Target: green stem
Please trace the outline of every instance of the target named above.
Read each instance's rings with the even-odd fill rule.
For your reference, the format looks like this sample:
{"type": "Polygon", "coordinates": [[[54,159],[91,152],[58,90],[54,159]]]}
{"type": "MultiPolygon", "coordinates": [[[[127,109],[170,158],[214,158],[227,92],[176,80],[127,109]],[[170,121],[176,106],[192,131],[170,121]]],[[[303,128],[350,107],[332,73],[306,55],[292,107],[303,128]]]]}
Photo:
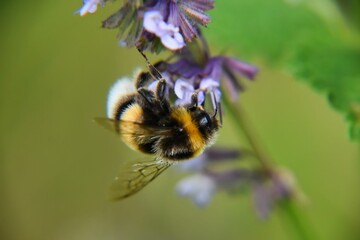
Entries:
{"type": "Polygon", "coordinates": [[[235,107],[233,103],[232,105],[230,102],[227,98],[227,96],[224,96],[223,100],[224,106],[227,110],[226,112],[228,113],[233,120],[237,123],[236,128],[239,134],[238,135],[240,136],[244,134],[251,147],[254,152],[254,154],[259,161],[263,168],[266,172],[270,173],[272,168],[270,160],[266,155],[259,145],[257,139],[256,141],[255,135],[252,131],[250,127],[250,125],[244,116],[246,116],[245,115],[244,111],[239,107],[235,107]]]}
{"type": "MultiPolygon", "coordinates": [[[[256,157],[260,163],[264,171],[270,175],[273,171],[273,163],[260,146],[259,142],[257,141],[248,121],[247,121],[244,113],[239,106],[235,107],[229,100],[227,96],[223,96],[223,103],[226,110],[227,115],[230,116],[235,123],[236,127],[235,128],[239,136],[244,135],[249,143],[256,157]]],[[[304,217],[299,214],[294,203],[290,197],[280,202],[279,207],[280,207],[283,218],[291,230],[292,228],[293,235],[290,239],[308,240],[317,238],[310,237],[308,230],[310,229],[305,228],[305,222],[304,217]]]]}
{"type": "Polygon", "coordinates": [[[284,224],[288,226],[288,229],[291,229],[292,232],[296,233],[296,238],[301,240],[305,240],[316,239],[318,238],[314,237],[314,233],[309,231],[312,229],[308,226],[308,223],[295,204],[291,199],[284,199],[280,204],[280,210],[282,214],[284,224]]]}

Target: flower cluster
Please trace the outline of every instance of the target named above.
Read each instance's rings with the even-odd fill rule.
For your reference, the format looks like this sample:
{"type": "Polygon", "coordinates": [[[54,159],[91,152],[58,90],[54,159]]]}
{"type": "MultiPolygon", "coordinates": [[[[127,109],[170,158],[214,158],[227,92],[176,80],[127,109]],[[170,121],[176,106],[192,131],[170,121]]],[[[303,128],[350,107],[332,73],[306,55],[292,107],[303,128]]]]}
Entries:
{"type": "MultiPolygon", "coordinates": [[[[209,93],[213,98],[216,103],[221,103],[221,86],[229,94],[230,98],[233,102],[237,102],[240,92],[244,89],[241,81],[245,78],[250,80],[254,79],[258,71],[257,67],[232,57],[222,56],[224,55],[210,56],[209,50],[203,47],[205,39],[200,37],[203,41],[194,41],[190,45],[202,49],[196,56],[188,48],[184,48],[181,53],[174,54],[175,61],[162,62],[156,65],[167,82],[167,92],[174,95],[176,105],[184,105],[189,104],[194,93],[198,94],[197,95],[199,105],[204,105],[206,96],[209,93]]],[[[149,89],[154,90],[157,82],[156,80],[149,85],[149,89]]],[[[217,106],[213,105],[214,109],[217,106]]]]}
{"type": "MultiPolygon", "coordinates": [[[[157,52],[161,50],[164,45],[167,49],[174,50],[178,50],[186,46],[186,42],[190,42],[199,35],[199,25],[206,26],[211,20],[206,12],[214,7],[214,0],[208,0],[126,0],[121,8],[109,17],[103,23],[103,27],[111,29],[118,28],[120,43],[125,46],[130,47],[135,46],[143,50],[146,49],[157,52]]],[[[92,13],[96,11],[98,5],[104,5],[105,0],[83,0],[84,5],[77,12],[82,16],[88,13],[92,13]]]]}
{"type": "Polygon", "coordinates": [[[266,218],[277,201],[290,198],[295,198],[300,200],[304,200],[304,196],[297,187],[293,176],[288,170],[280,168],[268,172],[256,166],[248,167],[242,167],[238,164],[222,171],[216,169],[219,165],[233,163],[237,161],[245,162],[246,158],[251,156],[251,152],[241,151],[233,149],[216,148],[214,147],[207,150],[200,156],[188,162],[179,163],[178,168],[183,171],[192,173],[192,175],[186,177],[177,184],[176,189],[179,195],[190,198],[198,206],[203,207],[207,205],[212,199],[216,192],[223,191],[230,193],[234,193],[246,191],[250,191],[252,195],[253,205],[259,218],[266,218]]]}
{"type": "Polygon", "coordinates": [[[177,78],[176,79],[174,86],[175,93],[178,99],[176,104],[185,104],[190,102],[190,98],[194,91],[199,91],[199,103],[201,104],[204,100],[204,94],[213,92],[216,102],[220,102],[221,96],[220,86],[223,86],[234,102],[238,99],[239,93],[243,88],[241,83],[241,79],[244,78],[252,80],[259,70],[254,66],[234,58],[220,55],[218,56],[210,57],[208,50],[204,50],[201,62],[197,62],[193,56],[185,51],[177,61],[168,65],[168,72],[177,78]]]}

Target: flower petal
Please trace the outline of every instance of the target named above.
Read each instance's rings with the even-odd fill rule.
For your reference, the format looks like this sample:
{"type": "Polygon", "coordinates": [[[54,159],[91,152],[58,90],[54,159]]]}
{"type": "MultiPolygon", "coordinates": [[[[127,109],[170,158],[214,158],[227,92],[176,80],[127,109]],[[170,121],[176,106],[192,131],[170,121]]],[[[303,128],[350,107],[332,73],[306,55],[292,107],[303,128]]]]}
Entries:
{"type": "Polygon", "coordinates": [[[149,32],[156,34],[159,30],[159,25],[162,21],[163,23],[163,18],[159,11],[153,10],[152,10],[144,13],[144,17],[143,24],[144,28],[149,32]]]}
{"type": "Polygon", "coordinates": [[[215,181],[210,177],[204,174],[197,174],[186,178],[179,182],[176,187],[176,191],[182,196],[186,197],[190,197],[193,201],[194,203],[200,207],[202,207],[208,204],[212,198],[217,189],[217,187],[215,181]]]}
{"type": "Polygon", "coordinates": [[[176,95],[179,99],[185,99],[186,97],[190,92],[191,95],[194,91],[194,86],[188,81],[186,81],[182,79],[179,79],[175,82],[174,91],[176,95]]]}
{"type": "Polygon", "coordinates": [[[203,91],[199,91],[197,97],[198,101],[198,105],[201,105],[205,100],[205,93],[203,91]]]}
{"type": "Polygon", "coordinates": [[[177,50],[182,48],[186,45],[182,36],[179,32],[179,28],[174,25],[171,23],[167,23],[163,21],[163,16],[159,13],[161,12],[154,10],[152,10],[150,11],[145,12],[143,25],[145,29],[149,32],[154,34],[160,38],[164,46],[171,50],[177,50]]]}
{"type": "Polygon", "coordinates": [[[244,62],[238,60],[234,58],[226,58],[225,63],[229,68],[229,69],[234,71],[248,78],[249,79],[254,79],[254,78],[258,71],[258,68],[254,66],[244,62]]]}
{"type": "Polygon", "coordinates": [[[74,13],[79,13],[81,17],[82,16],[86,15],[88,13],[94,13],[97,9],[97,5],[100,4],[100,0],[84,0],[83,2],[83,6],[74,13]]]}
{"type": "Polygon", "coordinates": [[[208,154],[204,153],[199,156],[189,161],[183,161],[179,162],[176,166],[182,171],[199,171],[204,169],[208,163],[207,160],[207,155],[208,154]]]}
{"type": "Polygon", "coordinates": [[[182,48],[186,45],[181,37],[180,41],[176,41],[179,40],[175,38],[168,34],[161,36],[161,41],[165,47],[166,47],[171,50],[177,50],[182,48]]]}
{"type": "Polygon", "coordinates": [[[202,79],[200,85],[200,89],[204,90],[205,91],[210,91],[214,89],[219,87],[220,85],[221,84],[217,81],[213,79],[208,77],[209,78],[206,78],[202,79]]]}
{"type": "Polygon", "coordinates": [[[255,183],[253,187],[253,201],[256,212],[259,218],[265,219],[269,214],[273,207],[275,199],[270,186],[267,186],[263,183],[255,183]]]}

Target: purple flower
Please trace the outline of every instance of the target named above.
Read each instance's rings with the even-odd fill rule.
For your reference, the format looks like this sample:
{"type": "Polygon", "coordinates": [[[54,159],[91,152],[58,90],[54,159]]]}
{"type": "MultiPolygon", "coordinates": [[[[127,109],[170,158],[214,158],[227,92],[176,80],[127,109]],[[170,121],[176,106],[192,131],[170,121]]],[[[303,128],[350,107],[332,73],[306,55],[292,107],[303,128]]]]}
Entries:
{"type": "Polygon", "coordinates": [[[231,192],[238,191],[243,188],[251,179],[252,175],[251,171],[244,169],[234,169],[220,172],[216,172],[207,170],[205,171],[201,171],[185,178],[178,183],[176,187],[176,191],[182,196],[189,197],[193,200],[194,203],[201,207],[205,206],[209,203],[216,192],[223,190],[231,192]]]}
{"type": "Polygon", "coordinates": [[[227,170],[218,171],[210,170],[210,162],[203,158],[198,158],[196,163],[187,166],[187,170],[195,170],[194,174],[180,181],[177,186],[176,189],[180,195],[191,198],[193,202],[202,207],[207,205],[218,190],[219,191],[225,191],[231,193],[236,193],[248,189],[250,189],[253,195],[253,202],[255,210],[259,218],[265,219],[277,203],[282,200],[292,198],[298,199],[303,201],[306,199],[296,185],[292,176],[288,171],[276,170],[270,175],[259,169],[255,168],[235,168],[227,170]],[[188,167],[192,165],[192,169],[188,167]]]}
{"type": "Polygon", "coordinates": [[[222,79],[225,90],[227,90],[230,96],[230,99],[235,102],[239,98],[239,93],[243,88],[240,79],[245,78],[250,80],[254,79],[254,78],[258,71],[257,67],[254,66],[231,57],[221,56],[215,56],[217,57],[210,58],[206,67],[204,71],[208,74],[214,79],[218,80],[222,79]]]}
{"type": "Polygon", "coordinates": [[[189,161],[182,162],[178,164],[178,168],[183,171],[189,171],[194,173],[180,181],[177,185],[176,190],[181,196],[190,197],[196,205],[203,207],[207,205],[211,200],[213,196],[217,191],[227,189],[227,190],[236,183],[242,182],[243,178],[248,178],[247,171],[239,170],[232,170],[221,172],[214,172],[209,170],[212,164],[224,163],[224,160],[231,161],[237,160],[241,155],[239,150],[219,148],[210,148],[201,155],[196,158],[189,161]]]}
{"type": "Polygon", "coordinates": [[[216,102],[220,102],[222,94],[220,90],[220,85],[223,84],[225,90],[227,90],[230,96],[231,100],[236,101],[242,88],[240,81],[242,78],[253,79],[259,70],[254,66],[231,57],[221,56],[210,57],[206,56],[204,58],[204,62],[200,63],[195,62],[194,58],[186,54],[181,54],[179,59],[174,63],[168,64],[167,71],[173,76],[175,83],[174,87],[175,93],[178,99],[177,104],[188,104],[191,100],[191,96],[196,92],[198,92],[199,105],[204,102],[206,94],[211,93],[214,95],[216,102]]]}
{"type": "Polygon", "coordinates": [[[282,200],[291,198],[306,201],[306,199],[298,187],[293,176],[288,170],[281,168],[272,169],[271,172],[265,171],[257,166],[247,167],[218,168],[227,161],[233,161],[238,160],[245,161],[244,157],[248,156],[250,152],[244,151],[239,151],[235,149],[213,148],[207,150],[200,156],[190,161],[179,163],[178,168],[183,171],[192,173],[193,174],[185,178],[178,183],[176,189],[180,195],[191,198],[195,204],[202,207],[207,205],[211,200],[216,192],[223,191],[230,193],[238,193],[249,189],[253,196],[253,203],[257,216],[263,219],[267,217],[277,203],[282,200]]]}
{"type": "Polygon", "coordinates": [[[272,171],[270,175],[266,178],[262,177],[262,178],[255,179],[252,183],[253,201],[255,209],[257,214],[259,218],[265,219],[269,214],[277,202],[282,200],[291,198],[299,200],[305,203],[306,197],[302,192],[297,185],[294,177],[287,169],[281,168],[277,168],[272,171]]]}
{"type": "Polygon", "coordinates": [[[215,98],[217,102],[220,102],[221,95],[221,91],[217,88],[219,88],[219,82],[214,80],[210,78],[206,78],[200,81],[200,85],[198,89],[195,90],[195,88],[191,80],[186,80],[179,78],[180,79],[176,80],[174,90],[177,97],[178,98],[176,102],[177,105],[185,105],[190,103],[191,101],[191,96],[196,92],[197,92],[198,104],[200,105],[204,102],[205,98],[205,94],[208,93],[212,92],[215,94],[215,98]]]}
{"type": "MultiPolygon", "coordinates": [[[[178,105],[185,105],[191,103],[191,96],[195,93],[195,89],[193,84],[189,80],[185,80],[180,78],[177,80],[176,80],[174,88],[174,91],[178,99],[176,100],[175,104],[178,105]]],[[[197,96],[198,100],[198,104],[202,104],[203,100],[204,102],[205,97],[203,92],[199,91],[197,96]]]]}
{"type": "Polygon", "coordinates": [[[206,26],[211,20],[209,16],[204,12],[211,9],[214,7],[214,0],[180,0],[174,1],[170,0],[164,1],[158,1],[161,2],[167,2],[168,4],[167,12],[163,13],[168,16],[168,22],[173,24],[175,26],[179,26],[186,40],[190,42],[193,38],[199,35],[199,25],[203,25],[206,26]]]}
{"type": "Polygon", "coordinates": [[[135,46],[143,50],[148,49],[155,52],[159,52],[163,46],[171,50],[177,50],[182,48],[186,45],[184,41],[189,42],[195,37],[199,36],[199,25],[205,25],[210,22],[210,17],[204,12],[213,8],[214,0],[145,0],[140,3],[137,1],[127,0],[119,10],[109,17],[103,22],[103,28],[119,28],[119,38],[122,45],[129,47],[135,46]]]}

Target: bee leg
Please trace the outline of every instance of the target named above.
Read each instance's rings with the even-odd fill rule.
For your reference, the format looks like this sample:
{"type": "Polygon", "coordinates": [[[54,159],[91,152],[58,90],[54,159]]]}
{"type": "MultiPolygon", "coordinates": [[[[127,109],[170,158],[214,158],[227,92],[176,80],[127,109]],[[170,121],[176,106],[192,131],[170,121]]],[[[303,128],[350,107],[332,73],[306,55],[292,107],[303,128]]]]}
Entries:
{"type": "Polygon", "coordinates": [[[149,71],[150,69],[150,73],[156,80],[160,80],[164,78],[162,76],[161,74],[154,66],[150,64],[149,66],[148,64],[149,71]]]}
{"type": "Polygon", "coordinates": [[[141,55],[143,56],[147,63],[148,67],[150,71],[150,73],[156,80],[160,80],[164,78],[162,76],[161,74],[156,67],[155,67],[151,64],[146,56],[142,51],[141,49],[137,48],[141,55]]]}
{"type": "Polygon", "coordinates": [[[135,85],[136,89],[140,89],[145,86],[146,83],[153,79],[153,76],[148,72],[141,72],[137,77],[135,81],[135,85]]]}
{"type": "Polygon", "coordinates": [[[166,71],[167,69],[167,63],[164,61],[162,60],[154,64],[154,67],[160,72],[166,71]]]}
{"type": "MultiPolygon", "coordinates": [[[[222,125],[223,121],[222,114],[222,109],[220,101],[218,104],[218,108],[219,114],[220,125],[222,125]]],[[[215,116],[216,118],[216,113],[215,116]]]]}
{"type": "Polygon", "coordinates": [[[198,105],[198,95],[200,91],[199,89],[197,90],[195,90],[191,97],[191,101],[190,106],[196,108],[198,105]]]}
{"type": "Polygon", "coordinates": [[[165,96],[166,87],[166,83],[165,79],[161,79],[160,81],[159,79],[156,89],[156,96],[159,100],[163,100],[165,96]]]}
{"type": "Polygon", "coordinates": [[[152,106],[156,103],[157,99],[155,97],[153,92],[143,88],[139,88],[141,89],[138,89],[138,92],[148,104],[148,105],[152,106]]]}
{"type": "Polygon", "coordinates": [[[168,100],[165,97],[166,86],[167,84],[165,80],[166,79],[161,79],[160,81],[159,79],[156,89],[156,97],[160,103],[161,107],[163,112],[166,113],[170,112],[170,104],[168,100]]]}
{"type": "Polygon", "coordinates": [[[218,113],[219,113],[220,124],[222,125],[222,110],[220,102],[217,101],[215,94],[213,91],[210,92],[211,96],[212,104],[214,109],[214,113],[212,117],[213,118],[215,119],[218,113]]]}

